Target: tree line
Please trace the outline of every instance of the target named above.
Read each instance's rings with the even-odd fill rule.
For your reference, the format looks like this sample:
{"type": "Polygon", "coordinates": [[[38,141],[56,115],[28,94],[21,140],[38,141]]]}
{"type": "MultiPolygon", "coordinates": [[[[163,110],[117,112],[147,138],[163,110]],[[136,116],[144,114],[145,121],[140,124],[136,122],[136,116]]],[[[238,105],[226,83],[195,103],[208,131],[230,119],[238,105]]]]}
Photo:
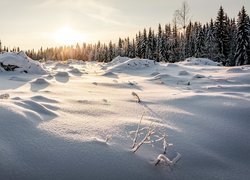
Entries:
{"type": "MultiPolygon", "coordinates": [[[[187,22],[186,16],[187,4],[183,3],[183,10],[178,10],[176,15],[175,15],[173,24],[159,25],[156,31],[151,28],[145,28],[137,33],[133,39],[127,38],[119,38],[117,43],[109,42],[108,44],[99,42],[95,44],[89,44],[85,43],[81,44],[78,43],[74,46],[65,46],[42,49],[42,47],[37,51],[33,50],[27,50],[26,54],[33,59],[38,60],[43,59],[48,60],[59,60],[76,59],[88,61],[110,62],[115,56],[126,56],[132,58],[137,57],[155,60],[158,62],[162,61],[169,62],[177,62],[183,60],[187,57],[202,57],[207,58],[228,66],[241,65],[250,64],[250,19],[243,5],[238,15],[237,20],[228,17],[222,6],[220,7],[216,18],[204,24],[197,22],[187,22]],[[182,19],[182,27],[178,27],[178,20],[182,19]]],[[[7,49],[0,44],[0,51],[19,51],[19,48],[7,49]]]]}

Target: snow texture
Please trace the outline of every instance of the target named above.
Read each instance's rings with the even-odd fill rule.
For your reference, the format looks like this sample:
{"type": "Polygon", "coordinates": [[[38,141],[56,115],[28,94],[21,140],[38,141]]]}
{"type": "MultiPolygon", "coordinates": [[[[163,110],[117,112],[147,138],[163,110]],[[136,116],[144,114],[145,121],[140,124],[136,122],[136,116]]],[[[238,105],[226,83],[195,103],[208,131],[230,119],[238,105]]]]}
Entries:
{"type": "MultiPolygon", "coordinates": [[[[32,179],[53,179],[58,180],[75,179],[110,179],[129,180],[142,179],[147,180],[170,179],[249,179],[250,153],[249,121],[250,113],[250,66],[230,67],[223,67],[207,59],[198,59],[192,58],[181,63],[156,63],[150,60],[136,59],[117,57],[110,63],[86,62],[71,60],[65,63],[61,63],[50,61],[41,64],[25,58],[25,54],[9,53],[0,54],[0,62],[22,67],[14,71],[22,72],[26,69],[28,73],[0,73],[0,179],[32,179]],[[162,142],[161,135],[154,143],[141,145],[136,153],[131,152],[131,143],[128,133],[137,129],[142,113],[144,116],[140,128],[154,126],[156,134],[160,134],[167,138],[166,143],[162,142]],[[136,102],[132,94],[137,95],[140,99],[140,103],[136,102]],[[163,145],[168,147],[163,156],[163,145]],[[159,160],[159,165],[155,166],[156,160],[159,160]],[[49,74],[43,74],[46,70],[49,74]]],[[[143,135],[138,134],[137,146],[143,139],[143,135]]],[[[147,141],[153,141],[153,136],[148,136],[147,141]]]]}

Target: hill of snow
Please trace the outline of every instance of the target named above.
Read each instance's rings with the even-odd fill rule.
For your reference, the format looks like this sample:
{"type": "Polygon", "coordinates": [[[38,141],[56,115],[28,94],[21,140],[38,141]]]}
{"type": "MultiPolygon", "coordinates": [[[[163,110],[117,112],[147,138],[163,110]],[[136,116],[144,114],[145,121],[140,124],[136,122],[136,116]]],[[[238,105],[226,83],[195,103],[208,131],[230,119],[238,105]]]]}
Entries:
{"type": "Polygon", "coordinates": [[[179,64],[188,65],[198,65],[213,66],[219,66],[222,64],[213,61],[206,58],[196,58],[190,57],[192,58],[188,58],[184,61],[179,63],[179,64]]]}
{"type": "Polygon", "coordinates": [[[250,125],[249,121],[250,113],[250,66],[232,67],[223,67],[207,59],[192,59],[179,63],[156,63],[150,60],[134,59],[118,57],[109,63],[86,62],[71,60],[67,62],[56,62],[50,61],[42,65],[25,58],[24,54],[9,53],[0,55],[7,58],[0,61],[6,65],[9,63],[21,67],[31,73],[0,73],[0,179],[53,179],[57,180],[70,179],[110,179],[129,180],[143,179],[147,180],[170,179],[248,179],[250,175],[249,171],[250,161],[250,137],[249,133],[250,125]],[[137,151],[133,153],[132,145],[135,140],[137,146],[153,128],[154,132],[137,151]],[[35,67],[42,72],[46,70],[47,74],[36,74],[35,67]],[[181,153],[181,159],[174,165],[175,159],[181,153]],[[166,155],[161,155],[165,147],[167,147],[166,155]],[[137,132],[138,139],[133,138],[137,132]],[[28,68],[32,63],[34,68],[28,68]],[[155,166],[159,159],[159,165],[155,166]]]}
{"type": "Polygon", "coordinates": [[[27,73],[38,74],[42,74],[47,73],[39,62],[35,61],[28,57],[23,51],[17,53],[15,52],[5,52],[0,54],[0,72],[9,71],[13,71],[27,73]]]}
{"type": "Polygon", "coordinates": [[[135,58],[131,59],[126,57],[122,57],[118,56],[118,57],[114,59],[114,60],[107,64],[110,72],[123,72],[128,71],[126,72],[133,70],[143,70],[143,71],[149,68],[152,68],[157,67],[155,66],[159,64],[153,60],[143,59],[135,58]]]}

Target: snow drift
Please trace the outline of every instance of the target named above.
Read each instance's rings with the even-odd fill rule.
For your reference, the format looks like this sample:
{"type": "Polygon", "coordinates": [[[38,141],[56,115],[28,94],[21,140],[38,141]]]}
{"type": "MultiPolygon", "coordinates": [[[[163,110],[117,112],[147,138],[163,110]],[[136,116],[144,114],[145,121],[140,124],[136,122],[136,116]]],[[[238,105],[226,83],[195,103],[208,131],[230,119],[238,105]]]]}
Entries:
{"type": "Polygon", "coordinates": [[[43,65],[50,73],[34,79],[34,75],[27,73],[15,75],[11,73],[1,73],[0,79],[0,179],[75,179],[108,179],[131,180],[142,179],[146,180],[171,179],[225,179],[229,180],[240,179],[249,179],[250,153],[249,121],[250,113],[250,66],[232,67],[222,67],[207,59],[193,59],[180,63],[156,63],[150,60],[134,59],[117,57],[110,63],[102,63],[92,62],[80,63],[72,61],[66,65],[55,62],[48,62],[43,65]],[[157,126],[156,136],[150,136],[135,154],[131,150],[132,142],[130,133],[138,129],[138,135],[137,148],[145,139],[142,133],[157,126]],[[174,144],[163,154],[163,148],[170,143],[174,144]],[[168,142],[158,141],[162,134],[168,142]],[[137,124],[144,113],[145,115],[141,124],[137,124]],[[135,93],[140,99],[140,103],[135,101],[135,93]],[[153,147],[145,144],[154,140],[153,147]],[[105,138],[113,136],[106,144],[105,138]],[[178,162],[180,156],[177,152],[181,153],[182,157],[178,162]]]}
{"type": "Polygon", "coordinates": [[[199,58],[189,57],[191,58],[187,58],[185,61],[178,63],[180,64],[192,66],[193,65],[206,66],[204,65],[211,66],[221,66],[221,64],[213,61],[209,59],[205,58],[199,58]]]}
{"type": "Polygon", "coordinates": [[[143,59],[135,58],[131,59],[126,57],[122,57],[118,56],[109,63],[108,62],[109,70],[109,71],[114,72],[127,72],[131,70],[143,70],[154,67],[159,64],[156,61],[147,59],[143,59]]]}
{"type": "Polygon", "coordinates": [[[33,60],[27,56],[24,52],[21,51],[17,53],[15,52],[5,52],[1,54],[0,55],[0,72],[3,71],[13,71],[26,73],[37,74],[42,74],[46,73],[46,72],[42,65],[38,62],[33,60]]]}

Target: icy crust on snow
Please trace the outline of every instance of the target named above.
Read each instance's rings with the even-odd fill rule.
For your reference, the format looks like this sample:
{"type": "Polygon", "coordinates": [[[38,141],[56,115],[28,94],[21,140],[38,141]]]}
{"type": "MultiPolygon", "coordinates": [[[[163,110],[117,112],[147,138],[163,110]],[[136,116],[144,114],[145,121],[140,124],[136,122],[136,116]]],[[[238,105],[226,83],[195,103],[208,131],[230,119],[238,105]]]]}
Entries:
{"type": "Polygon", "coordinates": [[[179,64],[191,66],[195,65],[208,66],[219,66],[222,64],[213,61],[206,58],[198,58],[190,57],[192,58],[188,58],[184,61],[183,62],[179,62],[179,64]]]}
{"type": "Polygon", "coordinates": [[[38,62],[33,60],[27,56],[24,52],[21,51],[17,53],[15,52],[4,52],[0,54],[0,64],[1,62],[0,68],[0,72],[9,71],[21,72],[33,74],[45,74],[46,72],[42,65],[38,62]],[[7,68],[4,68],[5,67],[7,68]]]}

